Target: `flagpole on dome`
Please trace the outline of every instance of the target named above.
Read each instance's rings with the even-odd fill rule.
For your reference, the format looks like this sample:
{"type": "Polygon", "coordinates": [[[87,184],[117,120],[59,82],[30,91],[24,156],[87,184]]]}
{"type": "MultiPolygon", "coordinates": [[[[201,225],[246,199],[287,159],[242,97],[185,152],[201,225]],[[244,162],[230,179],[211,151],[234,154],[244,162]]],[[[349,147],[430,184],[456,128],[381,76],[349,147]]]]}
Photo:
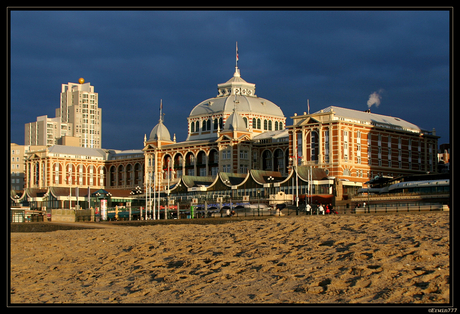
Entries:
{"type": "Polygon", "coordinates": [[[238,62],[239,58],[238,53],[238,44],[236,41],[236,66],[234,67],[238,68],[238,62]]]}
{"type": "Polygon", "coordinates": [[[162,98],[160,101],[160,117],[159,122],[163,122],[163,117],[162,108],[163,110],[162,98]]]}
{"type": "Polygon", "coordinates": [[[238,44],[236,41],[236,54],[235,67],[235,71],[234,76],[236,77],[240,77],[240,75],[238,67],[239,56],[238,53],[238,44]]]}

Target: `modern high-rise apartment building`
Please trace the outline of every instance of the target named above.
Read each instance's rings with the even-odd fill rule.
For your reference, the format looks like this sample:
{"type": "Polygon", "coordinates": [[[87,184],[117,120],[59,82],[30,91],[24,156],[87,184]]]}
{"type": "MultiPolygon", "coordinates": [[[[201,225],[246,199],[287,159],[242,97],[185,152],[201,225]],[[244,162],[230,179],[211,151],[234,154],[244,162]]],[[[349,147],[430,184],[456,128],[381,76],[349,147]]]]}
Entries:
{"type": "Polygon", "coordinates": [[[80,79],[80,83],[74,83],[62,84],[60,100],[60,108],[56,109],[56,116],[60,117],[62,122],[71,123],[73,136],[79,138],[81,147],[92,148],[101,148],[101,117],[102,109],[98,107],[98,93],[94,93],[94,87],[80,79]]]}
{"type": "Polygon", "coordinates": [[[94,87],[80,79],[78,83],[72,83],[62,84],[60,98],[60,107],[56,109],[56,118],[48,118],[47,115],[38,117],[36,122],[27,123],[25,126],[25,145],[42,145],[51,146],[57,144],[65,145],[70,142],[77,146],[91,148],[101,148],[101,116],[102,110],[98,106],[98,93],[94,93],[94,87]]]}
{"type": "Polygon", "coordinates": [[[51,146],[57,144],[61,144],[61,139],[64,137],[73,137],[71,123],[62,122],[60,117],[50,118],[46,115],[37,117],[37,121],[25,124],[25,139],[24,141],[25,145],[34,145],[51,146]]]}

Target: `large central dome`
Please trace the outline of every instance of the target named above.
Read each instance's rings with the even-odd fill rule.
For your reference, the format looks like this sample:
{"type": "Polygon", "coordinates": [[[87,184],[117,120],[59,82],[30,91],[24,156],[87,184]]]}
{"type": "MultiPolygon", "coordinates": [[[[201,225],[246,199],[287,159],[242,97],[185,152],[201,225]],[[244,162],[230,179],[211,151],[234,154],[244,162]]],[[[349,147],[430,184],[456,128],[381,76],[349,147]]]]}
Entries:
{"type": "Polygon", "coordinates": [[[236,67],[233,77],[225,83],[218,84],[218,96],[207,99],[196,105],[190,113],[188,120],[189,131],[187,140],[196,140],[217,138],[217,134],[219,129],[221,130],[228,117],[235,111],[245,120],[247,130],[255,135],[268,131],[284,129],[286,119],[280,107],[268,100],[255,95],[255,84],[246,82],[240,75],[240,70],[236,67]]]}

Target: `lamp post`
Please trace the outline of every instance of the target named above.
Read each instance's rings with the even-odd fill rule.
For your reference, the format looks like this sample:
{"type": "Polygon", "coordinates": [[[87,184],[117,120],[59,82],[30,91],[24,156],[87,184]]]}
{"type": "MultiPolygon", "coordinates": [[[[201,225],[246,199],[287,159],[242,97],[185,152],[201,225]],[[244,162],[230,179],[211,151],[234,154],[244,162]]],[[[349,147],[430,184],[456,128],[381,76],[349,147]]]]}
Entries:
{"type": "MultiPolygon", "coordinates": [[[[180,210],[179,201],[176,202],[177,208],[177,219],[180,219],[180,210]]],[[[179,190],[180,190],[181,184],[180,182],[178,185],[179,190]]]]}
{"type": "MultiPolygon", "coordinates": [[[[368,207],[368,211],[370,214],[370,181],[367,182],[368,188],[367,194],[368,196],[368,205],[367,203],[368,207]]],[[[375,210],[375,207],[374,208],[375,210]]]]}
{"type": "MultiPolygon", "coordinates": [[[[274,177],[270,176],[267,178],[267,181],[270,183],[268,184],[273,183],[274,179],[274,177]]],[[[269,195],[271,194],[272,190],[271,191],[271,187],[269,184],[269,195]]]]}
{"type": "Polygon", "coordinates": [[[272,176],[269,176],[267,179],[269,187],[268,188],[269,200],[271,197],[271,183],[273,183],[274,179],[272,176]]]}
{"type": "Polygon", "coordinates": [[[258,216],[260,216],[260,192],[261,191],[257,190],[258,200],[258,216]]]}
{"type": "MultiPolygon", "coordinates": [[[[129,193],[134,196],[135,195],[137,195],[142,194],[142,190],[140,186],[136,186],[135,190],[133,190],[129,193]]],[[[131,211],[132,206],[130,206],[129,209],[129,219],[131,222],[132,209],[131,211]]],[[[146,207],[147,209],[147,206],[146,207]]]]}
{"type": "MultiPolygon", "coordinates": [[[[131,206],[129,206],[129,213],[128,220],[131,221],[131,206]]],[[[134,195],[135,193],[136,192],[132,191],[131,190],[130,195],[134,195]]]]}

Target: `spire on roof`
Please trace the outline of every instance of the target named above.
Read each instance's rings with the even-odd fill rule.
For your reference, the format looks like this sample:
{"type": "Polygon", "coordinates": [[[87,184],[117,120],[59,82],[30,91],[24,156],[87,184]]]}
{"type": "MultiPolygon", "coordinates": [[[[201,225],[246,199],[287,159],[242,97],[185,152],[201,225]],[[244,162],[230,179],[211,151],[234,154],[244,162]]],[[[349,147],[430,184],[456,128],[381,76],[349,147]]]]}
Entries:
{"type": "Polygon", "coordinates": [[[149,141],[157,140],[158,141],[167,141],[171,142],[171,139],[169,131],[165,125],[163,124],[164,118],[163,108],[162,99],[160,101],[160,115],[158,124],[153,128],[151,132],[149,137],[149,141]]]}

